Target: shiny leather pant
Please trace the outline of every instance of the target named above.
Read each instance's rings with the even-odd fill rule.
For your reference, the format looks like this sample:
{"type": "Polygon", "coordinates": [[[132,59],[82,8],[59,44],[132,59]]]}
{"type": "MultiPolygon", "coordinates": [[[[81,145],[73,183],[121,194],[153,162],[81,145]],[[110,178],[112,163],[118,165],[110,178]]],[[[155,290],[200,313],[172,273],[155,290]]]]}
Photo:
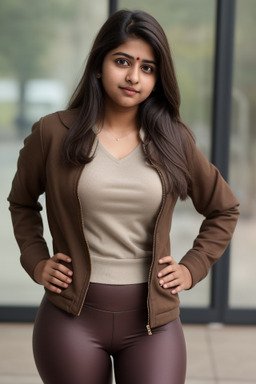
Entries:
{"type": "Polygon", "coordinates": [[[184,384],[186,367],[186,350],[182,328],[179,318],[165,325],[153,329],[153,335],[149,336],[146,329],[147,317],[146,299],[147,295],[147,284],[123,285],[90,284],[84,307],[79,317],[66,313],[50,303],[48,299],[44,297],[38,312],[34,328],[33,345],[35,361],[43,383],[48,384],[112,384],[112,372],[114,371],[116,384],[184,384]]]}

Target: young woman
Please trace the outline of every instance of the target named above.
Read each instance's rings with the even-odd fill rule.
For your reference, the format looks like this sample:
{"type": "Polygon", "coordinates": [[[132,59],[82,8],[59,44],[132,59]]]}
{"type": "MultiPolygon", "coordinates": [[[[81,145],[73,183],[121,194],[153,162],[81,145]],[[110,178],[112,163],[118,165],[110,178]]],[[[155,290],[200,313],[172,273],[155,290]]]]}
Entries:
{"type": "Polygon", "coordinates": [[[206,276],[210,268],[219,258],[229,243],[238,217],[238,201],[218,171],[197,148],[191,133],[181,120],[179,113],[179,92],[167,39],[161,27],[154,18],[144,12],[123,10],[111,16],[99,31],[91,51],[84,74],[66,110],[48,115],[35,124],[20,153],[17,170],[9,197],[15,235],[21,250],[21,264],[33,279],[45,287],[45,294],[36,319],[33,341],[35,360],[43,382],[47,384],[106,384],[112,382],[112,355],[116,384],[180,384],[185,382],[186,356],[184,338],[179,318],[179,292],[191,288],[206,276]],[[204,217],[199,233],[191,248],[178,264],[171,253],[169,236],[174,208],[178,198],[183,199],[192,198],[194,206],[204,217]],[[47,214],[53,242],[52,258],[44,239],[38,197],[45,192],[46,196],[47,214]]]}

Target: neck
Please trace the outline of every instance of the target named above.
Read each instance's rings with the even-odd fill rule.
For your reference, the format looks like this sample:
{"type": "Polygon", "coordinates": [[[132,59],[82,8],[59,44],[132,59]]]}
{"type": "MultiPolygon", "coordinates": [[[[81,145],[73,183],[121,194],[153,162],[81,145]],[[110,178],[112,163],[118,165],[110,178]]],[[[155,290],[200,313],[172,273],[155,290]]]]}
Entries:
{"type": "Polygon", "coordinates": [[[105,111],[103,121],[98,125],[102,128],[109,129],[113,131],[118,131],[119,134],[124,134],[132,130],[139,129],[138,114],[138,107],[128,108],[123,108],[115,106],[110,106],[107,102],[105,106],[105,111]]]}

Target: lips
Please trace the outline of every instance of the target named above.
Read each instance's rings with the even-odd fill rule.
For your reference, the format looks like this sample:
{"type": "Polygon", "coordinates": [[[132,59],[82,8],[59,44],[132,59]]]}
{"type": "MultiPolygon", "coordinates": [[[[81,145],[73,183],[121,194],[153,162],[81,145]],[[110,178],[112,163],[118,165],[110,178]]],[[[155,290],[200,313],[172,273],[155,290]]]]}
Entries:
{"type": "Polygon", "coordinates": [[[124,91],[126,94],[133,95],[137,93],[138,93],[140,92],[135,89],[130,87],[120,87],[120,89],[124,91]]]}

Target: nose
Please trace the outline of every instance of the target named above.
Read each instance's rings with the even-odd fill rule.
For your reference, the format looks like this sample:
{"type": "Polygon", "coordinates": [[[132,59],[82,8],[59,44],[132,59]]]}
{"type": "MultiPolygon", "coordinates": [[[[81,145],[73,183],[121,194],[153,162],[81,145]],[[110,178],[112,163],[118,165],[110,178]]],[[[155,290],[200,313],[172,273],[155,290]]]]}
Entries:
{"type": "Polygon", "coordinates": [[[139,66],[137,65],[133,65],[135,66],[131,66],[128,71],[126,77],[126,81],[132,84],[137,84],[139,81],[139,66]]]}

